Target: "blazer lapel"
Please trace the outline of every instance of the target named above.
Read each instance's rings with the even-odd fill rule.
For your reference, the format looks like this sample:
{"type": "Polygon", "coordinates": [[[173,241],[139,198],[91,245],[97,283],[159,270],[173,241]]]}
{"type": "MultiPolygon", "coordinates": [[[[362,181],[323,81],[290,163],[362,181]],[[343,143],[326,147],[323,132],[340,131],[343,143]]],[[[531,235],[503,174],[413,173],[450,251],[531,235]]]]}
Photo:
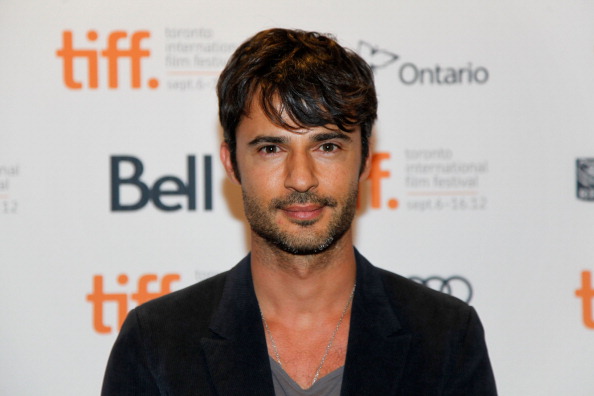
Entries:
{"type": "Polygon", "coordinates": [[[405,366],[411,338],[410,334],[403,333],[401,326],[390,305],[379,271],[356,251],[357,263],[357,288],[353,302],[348,347],[341,394],[342,396],[387,395],[395,394],[405,366]]]}
{"type": "MultiPolygon", "coordinates": [[[[201,339],[204,356],[217,395],[242,395],[275,396],[264,331],[253,286],[249,254],[228,275],[220,302],[209,327],[213,335],[201,339]]],[[[395,394],[405,366],[411,335],[403,332],[400,324],[390,305],[379,271],[356,251],[357,265],[357,288],[353,302],[348,347],[341,396],[385,395],[395,394]]]]}
{"type": "Polygon", "coordinates": [[[206,362],[216,393],[221,396],[232,395],[267,395],[274,396],[274,391],[264,331],[253,286],[250,267],[250,257],[249,255],[233,269],[229,273],[220,302],[209,327],[213,334],[212,337],[202,338],[201,342],[206,362]]]}

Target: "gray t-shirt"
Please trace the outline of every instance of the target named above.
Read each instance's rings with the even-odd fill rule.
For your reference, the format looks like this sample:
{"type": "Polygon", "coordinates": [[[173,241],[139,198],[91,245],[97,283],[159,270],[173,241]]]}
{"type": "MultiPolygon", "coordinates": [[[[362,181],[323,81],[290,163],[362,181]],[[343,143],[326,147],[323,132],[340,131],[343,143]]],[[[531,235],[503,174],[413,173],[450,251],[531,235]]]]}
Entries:
{"type": "Polygon", "coordinates": [[[339,396],[340,394],[343,376],[344,366],[337,369],[316,381],[314,385],[307,389],[302,389],[282,368],[273,358],[269,357],[272,371],[272,377],[276,396],[339,396]]]}

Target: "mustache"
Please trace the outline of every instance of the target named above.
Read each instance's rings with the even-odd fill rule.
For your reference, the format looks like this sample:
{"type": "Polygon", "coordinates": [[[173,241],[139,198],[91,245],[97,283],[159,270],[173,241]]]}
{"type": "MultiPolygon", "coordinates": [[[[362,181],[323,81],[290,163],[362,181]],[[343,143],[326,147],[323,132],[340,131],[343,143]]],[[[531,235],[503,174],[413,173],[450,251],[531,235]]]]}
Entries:
{"type": "Polygon", "coordinates": [[[320,196],[312,192],[307,191],[303,192],[294,191],[284,198],[276,198],[271,200],[270,206],[274,209],[282,209],[285,207],[296,204],[314,204],[331,207],[335,207],[339,204],[336,199],[330,197],[320,196]]]}

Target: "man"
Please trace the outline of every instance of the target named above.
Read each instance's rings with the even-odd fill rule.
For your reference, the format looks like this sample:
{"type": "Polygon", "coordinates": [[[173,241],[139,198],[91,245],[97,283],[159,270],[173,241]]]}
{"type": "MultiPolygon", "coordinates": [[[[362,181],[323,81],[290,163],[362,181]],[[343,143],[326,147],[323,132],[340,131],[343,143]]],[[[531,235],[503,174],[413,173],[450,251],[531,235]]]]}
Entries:
{"type": "Polygon", "coordinates": [[[218,87],[220,117],[226,138],[221,147],[221,159],[229,178],[241,186],[246,216],[251,226],[251,253],[230,271],[136,308],[129,315],[113,348],[104,381],[103,395],[490,395],[497,394],[480,323],[475,311],[462,302],[375,267],[354,249],[351,224],[356,210],[358,184],[368,176],[370,165],[369,140],[378,105],[371,70],[359,56],[343,48],[326,35],[273,28],[259,33],[238,48],[220,76],[218,87]]]}

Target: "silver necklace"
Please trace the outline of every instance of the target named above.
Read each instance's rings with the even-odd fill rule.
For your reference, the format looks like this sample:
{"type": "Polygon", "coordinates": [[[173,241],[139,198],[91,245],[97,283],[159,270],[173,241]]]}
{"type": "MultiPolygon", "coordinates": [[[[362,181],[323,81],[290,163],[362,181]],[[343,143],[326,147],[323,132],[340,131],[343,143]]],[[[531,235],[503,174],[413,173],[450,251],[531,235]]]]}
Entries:
{"type": "MultiPolygon", "coordinates": [[[[313,386],[318,379],[319,375],[327,357],[332,346],[335,338],[340,327],[343,321],[345,315],[353,299],[356,286],[356,283],[355,283],[352,290],[348,300],[342,312],[339,320],[326,347],[324,354],[318,367],[315,373],[312,381],[311,386],[313,386]]],[[[283,368],[277,346],[267,323],[260,308],[261,317],[265,328],[266,333],[270,340],[274,354],[275,354],[275,359],[282,369],[283,368]]]]}

